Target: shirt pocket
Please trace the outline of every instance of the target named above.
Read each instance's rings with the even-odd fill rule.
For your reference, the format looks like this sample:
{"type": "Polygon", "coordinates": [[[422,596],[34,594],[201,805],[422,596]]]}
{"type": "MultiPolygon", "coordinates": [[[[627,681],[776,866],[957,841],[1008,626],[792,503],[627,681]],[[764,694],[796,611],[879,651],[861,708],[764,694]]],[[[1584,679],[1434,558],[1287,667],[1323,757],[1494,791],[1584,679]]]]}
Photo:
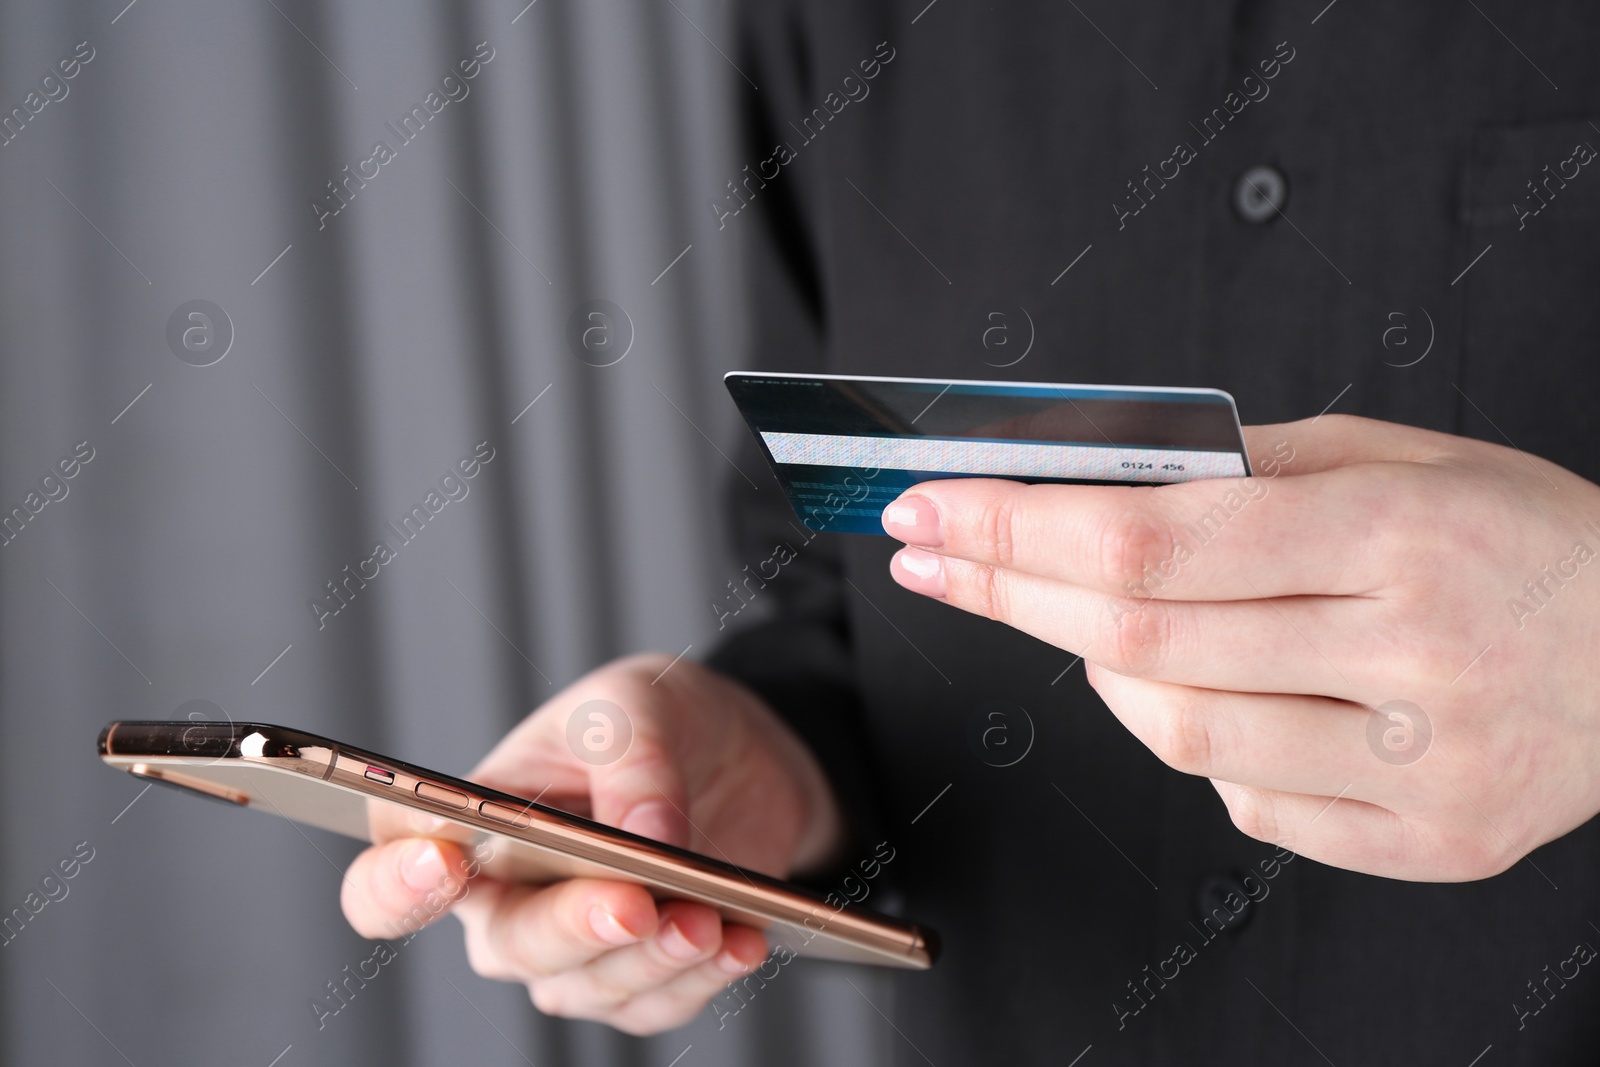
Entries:
{"type": "Polygon", "coordinates": [[[1461,170],[1457,222],[1460,233],[1459,264],[1468,267],[1454,281],[1462,327],[1460,378],[1456,387],[1469,402],[1459,404],[1462,432],[1515,446],[1570,468],[1590,480],[1600,480],[1600,301],[1600,154],[1600,118],[1581,117],[1481,127],[1473,133],[1461,170]]]}
{"type": "Polygon", "coordinates": [[[1481,127],[1473,133],[1469,161],[1463,171],[1459,221],[1473,228],[1497,228],[1509,226],[1521,231],[1535,225],[1600,220],[1600,152],[1600,121],[1589,118],[1538,121],[1524,124],[1481,127]]]}

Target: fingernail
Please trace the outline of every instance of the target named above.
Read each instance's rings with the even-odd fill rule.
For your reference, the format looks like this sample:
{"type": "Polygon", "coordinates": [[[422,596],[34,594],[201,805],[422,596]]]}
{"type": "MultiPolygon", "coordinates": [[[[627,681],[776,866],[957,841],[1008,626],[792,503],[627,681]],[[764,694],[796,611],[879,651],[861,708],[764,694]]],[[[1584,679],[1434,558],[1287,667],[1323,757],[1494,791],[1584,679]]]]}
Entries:
{"type": "Polygon", "coordinates": [[[658,935],[659,944],[668,955],[678,959],[691,959],[701,954],[701,949],[695,945],[685,936],[675,920],[668,919],[658,935]]]}
{"type": "Polygon", "coordinates": [[[945,596],[946,588],[943,558],[938,555],[915,548],[907,547],[899,551],[894,558],[890,573],[898,583],[911,591],[934,597],[945,596]]]}
{"type": "Polygon", "coordinates": [[[446,875],[445,863],[437,844],[432,841],[422,840],[409,843],[401,856],[399,867],[402,880],[411,889],[420,893],[437,889],[446,875]]]}
{"type": "Polygon", "coordinates": [[[620,946],[637,943],[641,938],[626,928],[616,916],[603,906],[596,905],[589,912],[589,924],[596,935],[609,944],[620,946]]]}
{"type": "Polygon", "coordinates": [[[882,525],[889,535],[907,543],[927,547],[940,547],[944,540],[939,515],[933,504],[924,497],[907,494],[900,497],[884,509],[882,516],[882,525]]]}
{"type": "Polygon", "coordinates": [[[681,846],[687,843],[682,819],[674,808],[662,801],[647,801],[634,806],[618,825],[621,830],[654,840],[681,846]]]}

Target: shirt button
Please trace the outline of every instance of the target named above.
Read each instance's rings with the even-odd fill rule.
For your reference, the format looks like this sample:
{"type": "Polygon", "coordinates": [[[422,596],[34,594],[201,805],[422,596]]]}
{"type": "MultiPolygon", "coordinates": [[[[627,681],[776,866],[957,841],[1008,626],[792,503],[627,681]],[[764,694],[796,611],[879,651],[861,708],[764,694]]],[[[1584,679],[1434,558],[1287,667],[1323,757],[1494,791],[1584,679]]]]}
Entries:
{"type": "Polygon", "coordinates": [[[1235,934],[1248,925],[1253,916],[1254,908],[1242,883],[1233,874],[1219,874],[1203,877],[1197,886],[1194,898],[1195,912],[1209,938],[1223,932],[1235,934]]]}
{"type": "Polygon", "coordinates": [[[1287,194],[1287,181],[1282,172],[1271,166],[1261,165],[1250,168],[1240,176],[1234,188],[1233,205],[1236,212],[1243,221],[1255,224],[1265,223],[1278,214],[1286,202],[1287,194]]]}

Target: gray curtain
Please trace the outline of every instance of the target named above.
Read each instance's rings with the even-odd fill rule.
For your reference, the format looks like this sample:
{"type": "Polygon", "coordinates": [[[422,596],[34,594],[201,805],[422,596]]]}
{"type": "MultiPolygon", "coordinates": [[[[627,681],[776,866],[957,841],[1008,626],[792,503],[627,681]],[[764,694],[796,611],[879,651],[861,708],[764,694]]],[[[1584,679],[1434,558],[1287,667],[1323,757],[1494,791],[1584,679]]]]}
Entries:
{"type": "MultiPolygon", "coordinates": [[[[197,710],[299,726],[458,774],[548,694],[614,655],[647,648],[699,657],[716,639],[711,602],[740,567],[721,548],[717,493],[741,433],[718,377],[743,363],[738,234],[718,231],[704,205],[736,171],[729,129],[739,93],[756,92],[735,68],[728,7],[719,0],[507,0],[469,5],[163,0],[35,3],[0,6],[0,510],[9,517],[0,558],[0,914],[29,914],[0,948],[0,1043],[6,1063],[292,1064],[877,1062],[895,1036],[836,970],[794,965],[721,1029],[709,1012],[685,1030],[643,1042],[538,1016],[521,990],[472,975],[453,919],[423,933],[320,1030],[309,1001],[372,949],[342,923],[337,892],[352,842],[153,789],[99,765],[92,742],[111,718],[181,718],[197,710]],[[337,600],[328,593],[482,441],[494,455],[366,585],[337,600]]],[[[849,975],[881,1007],[889,994],[868,973],[849,975]]]]}

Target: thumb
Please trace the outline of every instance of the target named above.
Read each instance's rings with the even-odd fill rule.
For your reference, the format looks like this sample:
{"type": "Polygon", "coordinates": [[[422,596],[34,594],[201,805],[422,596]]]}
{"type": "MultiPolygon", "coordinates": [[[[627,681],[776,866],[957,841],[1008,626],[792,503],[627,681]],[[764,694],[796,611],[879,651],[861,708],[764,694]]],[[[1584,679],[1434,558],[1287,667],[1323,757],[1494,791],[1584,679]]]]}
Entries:
{"type": "Polygon", "coordinates": [[[633,714],[610,700],[591,700],[578,705],[570,714],[565,731],[572,754],[588,768],[591,806],[595,820],[632,833],[679,847],[689,846],[688,796],[684,770],[668,722],[646,704],[636,705],[633,714]]]}

